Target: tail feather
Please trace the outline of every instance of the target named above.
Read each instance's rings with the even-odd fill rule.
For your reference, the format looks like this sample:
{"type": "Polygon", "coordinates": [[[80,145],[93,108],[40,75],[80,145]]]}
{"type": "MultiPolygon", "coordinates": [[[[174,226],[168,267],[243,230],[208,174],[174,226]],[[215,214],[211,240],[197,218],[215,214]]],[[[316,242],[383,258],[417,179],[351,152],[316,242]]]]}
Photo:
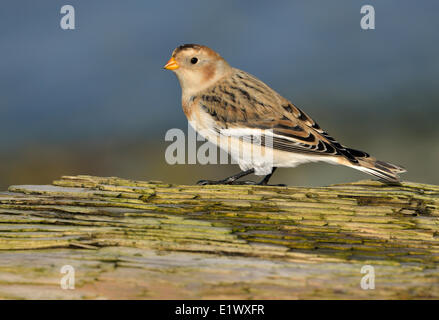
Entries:
{"type": "Polygon", "coordinates": [[[400,181],[398,173],[402,173],[407,171],[404,168],[393,164],[382,161],[377,160],[371,157],[366,158],[358,158],[358,165],[351,166],[356,169],[372,175],[384,181],[389,182],[395,183],[400,181]]]}

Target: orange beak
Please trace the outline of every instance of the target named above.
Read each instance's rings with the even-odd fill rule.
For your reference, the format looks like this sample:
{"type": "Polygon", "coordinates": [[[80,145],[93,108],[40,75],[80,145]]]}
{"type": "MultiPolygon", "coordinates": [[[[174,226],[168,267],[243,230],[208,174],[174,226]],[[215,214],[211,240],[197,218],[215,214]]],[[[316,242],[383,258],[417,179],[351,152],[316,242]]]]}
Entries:
{"type": "Polygon", "coordinates": [[[170,70],[174,70],[179,68],[179,66],[174,58],[175,57],[171,57],[170,59],[164,67],[165,69],[170,70]]]}

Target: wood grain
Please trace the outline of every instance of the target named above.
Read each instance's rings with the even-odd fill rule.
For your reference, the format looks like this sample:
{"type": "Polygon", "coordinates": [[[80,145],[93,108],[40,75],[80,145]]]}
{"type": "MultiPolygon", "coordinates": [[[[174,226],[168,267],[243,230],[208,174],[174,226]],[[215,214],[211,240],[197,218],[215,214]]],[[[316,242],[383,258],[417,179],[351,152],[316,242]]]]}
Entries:
{"type": "Polygon", "coordinates": [[[0,298],[7,299],[225,299],[366,299],[439,298],[439,186],[405,182],[400,186],[388,186],[376,181],[365,181],[319,188],[242,186],[200,186],[176,185],[153,181],[135,181],[113,177],[65,176],[49,185],[33,185],[11,186],[7,192],[0,193],[0,298]],[[64,290],[60,288],[61,268],[64,264],[75,267],[75,290],[64,290]],[[372,265],[375,269],[375,290],[363,290],[360,286],[363,265],[372,265]]]}

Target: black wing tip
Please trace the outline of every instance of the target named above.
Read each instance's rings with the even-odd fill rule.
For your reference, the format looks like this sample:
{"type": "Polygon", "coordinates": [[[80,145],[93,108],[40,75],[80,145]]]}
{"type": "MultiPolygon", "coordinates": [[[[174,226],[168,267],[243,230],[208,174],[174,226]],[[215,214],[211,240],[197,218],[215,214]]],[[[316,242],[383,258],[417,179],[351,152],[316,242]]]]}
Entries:
{"type": "Polygon", "coordinates": [[[371,156],[366,152],[359,150],[350,148],[346,148],[347,151],[353,156],[357,158],[357,157],[362,158],[367,158],[371,156]]]}

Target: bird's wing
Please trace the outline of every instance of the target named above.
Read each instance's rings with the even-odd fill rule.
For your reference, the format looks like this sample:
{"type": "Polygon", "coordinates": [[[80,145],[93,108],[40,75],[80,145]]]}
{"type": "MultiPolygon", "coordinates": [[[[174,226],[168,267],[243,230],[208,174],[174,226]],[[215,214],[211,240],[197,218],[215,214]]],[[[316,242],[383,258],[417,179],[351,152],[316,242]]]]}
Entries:
{"type": "Polygon", "coordinates": [[[290,152],[329,156],[341,156],[353,163],[358,163],[357,157],[369,157],[368,153],[344,147],[328,134],[320,126],[301,110],[258,79],[242,71],[236,69],[234,74],[220,81],[214,86],[200,93],[198,102],[202,110],[212,117],[216,126],[215,130],[223,134],[234,136],[253,141],[258,132],[264,130],[260,137],[262,145],[266,145],[278,150],[290,152]]]}

